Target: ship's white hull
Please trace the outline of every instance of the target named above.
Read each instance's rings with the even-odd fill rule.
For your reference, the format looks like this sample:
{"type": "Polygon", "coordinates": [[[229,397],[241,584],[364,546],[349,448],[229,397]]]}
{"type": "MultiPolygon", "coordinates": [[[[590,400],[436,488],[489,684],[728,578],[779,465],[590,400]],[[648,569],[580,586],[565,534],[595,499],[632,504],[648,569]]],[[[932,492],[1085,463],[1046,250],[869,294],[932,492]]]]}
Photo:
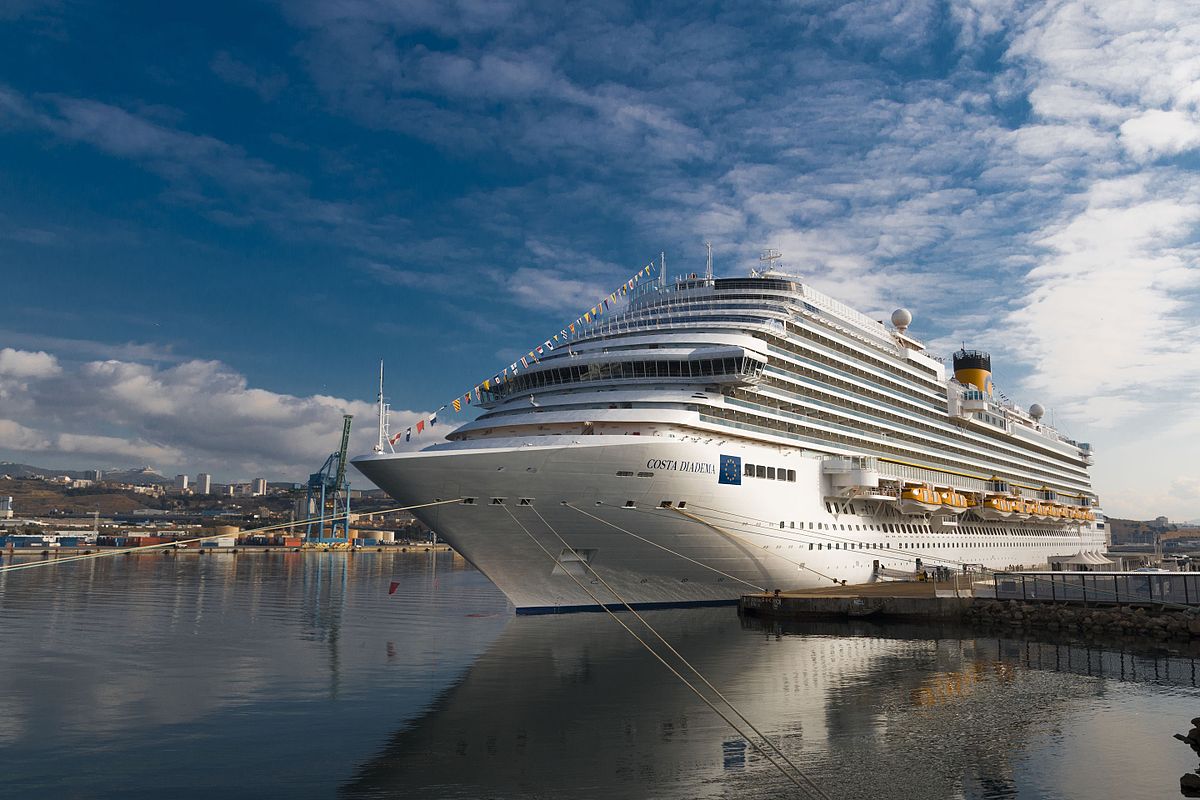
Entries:
{"type": "Polygon", "coordinates": [[[630,436],[544,437],[554,444],[533,446],[492,440],[484,447],[451,446],[412,453],[361,456],[352,463],[370,479],[404,505],[469,498],[412,512],[493,581],[521,613],[550,612],[626,602],[643,606],[731,602],[749,591],[812,587],[835,582],[860,583],[872,580],[876,566],[911,571],[919,557],[925,566],[979,564],[994,568],[1045,564],[1049,556],[1103,548],[1104,535],[1092,528],[1061,529],[1052,535],[1033,536],[905,531],[898,524],[925,522],[917,517],[901,518],[885,501],[865,501],[828,508],[830,489],[821,471],[822,460],[785,448],[713,441],[630,436]],[[737,484],[719,480],[723,455],[795,471],[795,482],[737,477],[737,484]],[[578,561],[583,558],[613,589],[609,590],[578,561]]]}

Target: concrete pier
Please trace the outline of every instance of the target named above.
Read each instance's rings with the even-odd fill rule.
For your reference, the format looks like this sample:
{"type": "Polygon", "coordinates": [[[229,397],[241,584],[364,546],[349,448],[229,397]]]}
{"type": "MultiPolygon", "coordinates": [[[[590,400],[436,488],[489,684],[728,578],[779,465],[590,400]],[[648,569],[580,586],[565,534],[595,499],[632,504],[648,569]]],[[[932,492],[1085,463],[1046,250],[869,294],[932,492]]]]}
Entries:
{"type": "Polygon", "coordinates": [[[775,619],[883,618],[913,620],[960,620],[973,602],[969,588],[956,590],[953,584],[935,584],[931,582],[888,582],[774,593],[759,593],[744,595],[739,602],[739,614],[775,619]]]}

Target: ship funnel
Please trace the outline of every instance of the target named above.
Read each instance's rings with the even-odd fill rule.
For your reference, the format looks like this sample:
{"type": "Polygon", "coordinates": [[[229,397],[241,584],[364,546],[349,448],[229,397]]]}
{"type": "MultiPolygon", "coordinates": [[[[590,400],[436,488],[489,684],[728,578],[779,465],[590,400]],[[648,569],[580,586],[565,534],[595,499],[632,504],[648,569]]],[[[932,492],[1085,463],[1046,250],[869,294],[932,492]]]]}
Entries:
{"type": "Polygon", "coordinates": [[[953,365],[955,379],[961,384],[974,386],[990,397],[992,393],[990,354],[975,350],[966,350],[965,348],[953,354],[953,365]]]}

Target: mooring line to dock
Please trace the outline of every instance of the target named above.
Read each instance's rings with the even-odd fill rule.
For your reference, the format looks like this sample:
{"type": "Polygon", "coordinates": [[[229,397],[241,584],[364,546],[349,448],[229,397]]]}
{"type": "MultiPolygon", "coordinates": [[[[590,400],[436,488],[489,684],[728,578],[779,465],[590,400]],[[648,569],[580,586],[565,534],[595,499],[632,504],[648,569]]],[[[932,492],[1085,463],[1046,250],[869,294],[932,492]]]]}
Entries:
{"type": "MultiPolygon", "coordinates": [[[[827,798],[820,788],[808,778],[790,758],[746,716],[684,656],[667,640],[590,565],[586,564],[587,568],[616,599],[681,662],[723,702],[783,760],[822,798],[827,798]]],[[[652,544],[649,540],[606,521],[568,503],[563,504],[591,518],[652,544]]],[[[565,547],[570,547],[562,537],[534,507],[534,513],[565,547]]],[[[723,575],[727,574],[707,565],[664,547],[656,545],[688,561],[723,575]]],[[[765,592],[763,588],[732,576],[727,576],[742,583],[765,592]]]]}
{"type": "Polygon", "coordinates": [[[750,547],[755,551],[762,551],[787,561],[802,570],[806,570],[838,584],[838,579],[832,577],[787,556],[759,546],[734,533],[724,530],[715,524],[685,510],[672,506],[671,510],[685,517],[714,530],[723,535],[737,540],[750,547]]]}
{"type": "MultiPolygon", "coordinates": [[[[747,734],[706,696],[632,629],[622,621],[612,609],[600,599],[571,572],[563,570],[597,605],[607,613],[645,649],[752,746],[792,783],[800,789],[825,800],[829,800],[828,796],[809,778],[769,739],[760,731],[685,658],[662,637],[589,563],[580,562],[600,583],[684,664],[720,697],[722,701],[780,756],[794,770],[795,776],[773,758],[755,739],[747,734]]],[[[506,505],[505,509],[513,520],[556,566],[560,563],[514,514],[506,505]]],[[[574,551],[569,545],[535,508],[530,507],[534,513],[567,550],[574,551]]]]}
{"type": "MultiPolygon", "coordinates": [[[[228,538],[229,533],[224,533],[137,547],[121,548],[93,553],[82,554],[42,561],[34,561],[0,566],[0,573],[116,556],[165,549],[170,549],[182,544],[189,544],[222,538],[228,538]]],[[[319,517],[315,517],[240,531],[239,534],[254,534],[297,527],[311,522],[334,521],[344,518],[350,521],[363,516],[393,513],[446,504],[459,502],[462,498],[455,498],[427,503],[368,512],[319,517]]]]}
{"type": "Polygon", "coordinates": [[[713,567],[676,551],[592,514],[565,501],[564,505],[596,521],[613,528],[634,538],[698,566],[762,592],[768,591],[764,588],[713,567]]]}

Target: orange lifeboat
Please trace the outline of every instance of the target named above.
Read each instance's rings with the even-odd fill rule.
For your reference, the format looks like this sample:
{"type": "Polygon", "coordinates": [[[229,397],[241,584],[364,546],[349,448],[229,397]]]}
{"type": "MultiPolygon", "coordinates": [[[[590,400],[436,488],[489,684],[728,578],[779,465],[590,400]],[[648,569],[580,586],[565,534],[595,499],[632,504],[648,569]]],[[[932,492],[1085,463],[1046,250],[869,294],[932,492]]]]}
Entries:
{"type": "Polygon", "coordinates": [[[950,487],[942,487],[937,490],[936,493],[941,503],[940,511],[956,514],[960,514],[964,512],[968,509],[969,505],[967,497],[950,487]]]}
{"type": "Polygon", "coordinates": [[[925,513],[939,510],[942,504],[939,494],[927,485],[921,484],[907,484],[900,493],[899,509],[902,513],[909,514],[925,513]]]}
{"type": "Polygon", "coordinates": [[[989,494],[975,510],[982,518],[990,520],[1005,519],[1012,516],[1015,504],[1019,504],[1020,500],[1011,500],[1006,496],[998,494],[989,494]]]}

